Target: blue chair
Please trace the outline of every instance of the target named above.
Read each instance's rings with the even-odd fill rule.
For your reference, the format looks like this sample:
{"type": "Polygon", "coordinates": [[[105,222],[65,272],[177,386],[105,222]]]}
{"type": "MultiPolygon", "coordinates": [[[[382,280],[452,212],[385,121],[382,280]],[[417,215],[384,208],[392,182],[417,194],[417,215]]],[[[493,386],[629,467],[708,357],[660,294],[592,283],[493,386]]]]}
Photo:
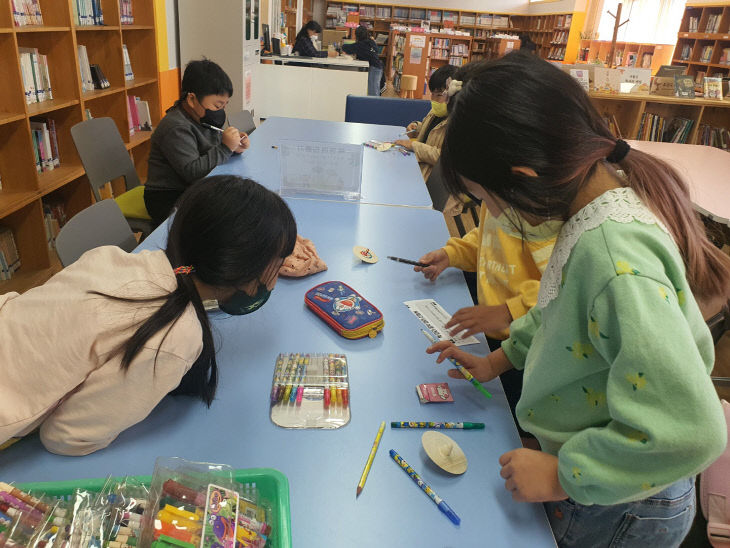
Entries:
{"type": "Polygon", "coordinates": [[[345,122],[351,122],[384,125],[406,126],[413,121],[419,121],[423,119],[432,107],[430,101],[414,99],[390,98],[370,96],[363,96],[347,95],[346,102],[345,122]]]}

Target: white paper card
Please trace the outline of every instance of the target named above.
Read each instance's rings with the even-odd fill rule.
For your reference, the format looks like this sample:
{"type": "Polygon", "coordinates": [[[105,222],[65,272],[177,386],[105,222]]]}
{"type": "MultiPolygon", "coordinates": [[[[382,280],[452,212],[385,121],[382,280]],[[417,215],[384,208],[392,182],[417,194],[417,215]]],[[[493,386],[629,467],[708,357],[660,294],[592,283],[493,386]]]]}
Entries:
{"type": "Polygon", "coordinates": [[[282,140],[279,145],[280,169],[280,194],[285,196],[310,195],[333,195],[340,196],[346,200],[359,200],[361,195],[362,161],[363,148],[361,145],[304,141],[282,140]]]}
{"type": "Polygon", "coordinates": [[[459,346],[478,344],[479,342],[473,335],[466,338],[459,337],[455,338],[450,336],[449,332],[444,326],[451,319],[451,315],[440,305],[434,299],[423,299],[404,302],[405,306],[422,322],[431,333],[437,336],[439,340],[448,340],[459,346]]]}

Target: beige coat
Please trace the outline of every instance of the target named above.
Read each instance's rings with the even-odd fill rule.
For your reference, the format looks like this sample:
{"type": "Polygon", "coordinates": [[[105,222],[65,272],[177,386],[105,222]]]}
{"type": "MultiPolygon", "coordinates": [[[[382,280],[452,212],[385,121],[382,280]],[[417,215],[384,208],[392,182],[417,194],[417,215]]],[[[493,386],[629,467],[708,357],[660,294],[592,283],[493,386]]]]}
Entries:
{"type": "Polygon", "coordinates": [[[124,430],[144,419],[167,393],[176,387],[202,351],[202,331],[193,307],[189,305],[161,343],[167,329],[163,329],[150,339],[125,372],[120,369],[121,356],[112,351],[128,339],[135,327],[157,310],[161,302],[144,304],[115,301],[89,292],[133,298],[166,295],[178,285],[165,251],[144,251],[138,254],[129,254],[116,247],[110,246],[91,250],[42,285],[23,294],[9,293],[0,296],[0,445],[12,437],[25,435],[40,425],[41,441],[50,452],[71,455],[84,455],[105,447],[124,430]]]}
{"type": "Polygon", "coordinates": [[[442,144],[444,140],[448,118],[445,119],[439,123],[431,130],[425,143],[420,142],[430,122],[434,116],[433,112],[430,112],[421,122],[417,122],[417,140],[412,142],[413,149],[425,182],[427,180],[434,166],[438,161],[440,157],[442,144]]]}

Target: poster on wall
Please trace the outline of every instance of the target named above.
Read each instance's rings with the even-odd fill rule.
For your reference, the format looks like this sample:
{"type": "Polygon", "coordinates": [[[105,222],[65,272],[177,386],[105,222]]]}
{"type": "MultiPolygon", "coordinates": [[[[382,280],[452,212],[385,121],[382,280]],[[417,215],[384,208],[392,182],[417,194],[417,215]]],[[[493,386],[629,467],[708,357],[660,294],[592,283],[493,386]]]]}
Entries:
{"type": "Polygon", "coordinates": [[[422,54],[423,48],[417,47],[412,47],[410,51],[410,58],[409,62],[412,64],[421,64],[422,60],[422,54]]]}
{"type": "Polygon", "coordinates": [[[412,34],[410,37],[410,46],[418,48],[424,48],[426,44],[426,35],[420,35],[412,34]]]}

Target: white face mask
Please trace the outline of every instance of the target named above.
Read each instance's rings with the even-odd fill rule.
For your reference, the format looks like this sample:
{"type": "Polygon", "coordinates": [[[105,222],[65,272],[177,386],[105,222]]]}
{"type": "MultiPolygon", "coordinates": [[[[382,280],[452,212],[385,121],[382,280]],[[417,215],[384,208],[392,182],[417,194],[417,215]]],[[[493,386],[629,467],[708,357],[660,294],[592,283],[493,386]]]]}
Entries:
{"type": "Polygon", "coordinates": [[[316,44],[318,40],[318,36],[315,34],[311,36],[310,37],[311,41],[316,45],[316,44]]]}

